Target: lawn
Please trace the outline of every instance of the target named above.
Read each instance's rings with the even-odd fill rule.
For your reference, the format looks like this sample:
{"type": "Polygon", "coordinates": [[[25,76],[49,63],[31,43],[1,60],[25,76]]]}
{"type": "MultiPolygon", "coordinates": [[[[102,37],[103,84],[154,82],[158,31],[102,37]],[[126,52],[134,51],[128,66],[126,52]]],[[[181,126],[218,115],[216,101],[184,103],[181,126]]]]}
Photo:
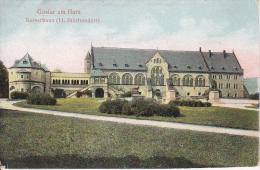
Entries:
{"type": "Polygon", "coordinates": [[[192,124],[207,125],[212,126],[233,128],[240,129],[255,130],[259,130],[259,125],[258,121],[259,119],[259,115],[257,111],[240,109],[220,107],[191,107],[183,106],[179,107],[180,111],[183,116],[182,117],[174,118],[154,116],[150,117],[139,117],[133,116],[115,115],[111,115],[100,113],[98,110],[99,105],[101,104],[100,99],[82,98],[70,98],[66,99],[58,99],[58,105],[54,106],[44,106],[28,105],[25,103],[16,103],[15,105],[17,106],[33,108],[70,112],[86,114],[102,115],[109,116],[113,116],[129,118],[138,119],[158,120],[160,121],[179,122],[192,124]]]}
{"type": "Polygon", "coordinates": [[[0,159],[4,165],[8,165],[8,168],[181,168],[204,167],[227,167],[256,166],[258,162],[258,138],[199,132],[142,126],[90,120],[39,114],[0,109],[0,159]]]}

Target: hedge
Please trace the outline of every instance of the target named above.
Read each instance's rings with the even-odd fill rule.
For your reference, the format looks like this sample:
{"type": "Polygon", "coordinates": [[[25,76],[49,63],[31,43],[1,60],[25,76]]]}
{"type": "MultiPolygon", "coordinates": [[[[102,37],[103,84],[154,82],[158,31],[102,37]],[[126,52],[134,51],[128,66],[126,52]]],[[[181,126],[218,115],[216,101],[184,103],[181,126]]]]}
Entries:
{"type": "Polygon", "coordinates": [[[27,104],[38,105],[56,105],[57,101],[56,99],[52,97],[48,94],[42,93],[38,93],[40,94],[30,94],[27,98],[27,104]]]}
{"type": "Polygon", "coordinates": [[[117,114],[128,115],[143,116],[148,117],[156,115],[160,116],[169,117],[176,117],[180,116],[180,111],[178,107],[174,104],[166,104],[168,105],[162,104],[158,104],[156,100],[150,99],[136,98],[138,99],[134,99],[131,103],[125,100],[115,99],[117,100],[107,100],[100,105],[99,110],[100,112],[105,113],[119,115],[117,114]]]}
{"type": "Polygon", "coordinates": [[[23,92],[19,92],[15,91],[13,93],[12,91],[10,97],[11,95],[11,99],[26,99],[28,95],[28,93],[23,92]]]}
{"type": "Polygon", "coordinates": [[[88,97],[92,97],[92,91],[90,90],[86,90],[82,92],[81,91],[77,91],[76,96],[78,98],[79,98],[83,95],[87,95],[88,97]]]}
{"type": "Polygon", "coordinates": [[[202,102],[198,100],[172,100],[174,101],[170,101],[169,103],[174,104],[177,106],[182,106],[197,107],[209,107],[213,105],[209,102],[202,102]]]}

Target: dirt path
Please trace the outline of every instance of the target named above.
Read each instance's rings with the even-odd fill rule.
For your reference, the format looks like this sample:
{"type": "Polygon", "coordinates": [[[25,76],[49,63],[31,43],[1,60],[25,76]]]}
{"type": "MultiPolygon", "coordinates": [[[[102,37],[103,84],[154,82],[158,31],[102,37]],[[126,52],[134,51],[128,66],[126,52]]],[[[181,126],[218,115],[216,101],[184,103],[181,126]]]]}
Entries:
{"type": "Polygon", "coordinates": [[[132,119],[126,118],[122,118],[103,116],[91,115],[72,113],[55,111],[26,108],[22,108],[14,106],[13,105],[13,104],[18,101],[7,101],[3,99],[0,99],[0,107],[6,109],[16,110],[30,112],[46,114],[61,116],[70,117],[74,117],[78,118],[95,120],[122,123],[132,124],[137,125],[151,126],[167,128],[179,129],[197,131],[215,133],[226,134],[235,135],[248,136],[255,137],[259,137],[259,131],[249,130],[245,130],[228,128],[214,127],[213,126],[195,125],[182,123],[166,122],[161,121],[145,120],[132,119]]]}

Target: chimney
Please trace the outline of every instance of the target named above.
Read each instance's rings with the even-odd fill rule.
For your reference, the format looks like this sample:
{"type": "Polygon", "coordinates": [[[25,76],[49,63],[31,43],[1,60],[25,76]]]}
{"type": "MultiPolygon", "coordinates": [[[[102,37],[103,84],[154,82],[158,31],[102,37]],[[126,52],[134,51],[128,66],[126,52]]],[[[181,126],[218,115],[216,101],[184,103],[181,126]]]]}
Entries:
{"type": "Polygon", "coordinates": [[[201,52],[201,46],[199,49],[199,52],[201,52]]]}
{"type": "Polygon", "coordinates": [[[209,57],[211,57],[211,50],[209,50],[209,57]]]}
{"type": "Polygon", "coordinates": [[[226,52],[227,51],[223,50],[223,58],[227,57],[226,56],[226,52]]]}

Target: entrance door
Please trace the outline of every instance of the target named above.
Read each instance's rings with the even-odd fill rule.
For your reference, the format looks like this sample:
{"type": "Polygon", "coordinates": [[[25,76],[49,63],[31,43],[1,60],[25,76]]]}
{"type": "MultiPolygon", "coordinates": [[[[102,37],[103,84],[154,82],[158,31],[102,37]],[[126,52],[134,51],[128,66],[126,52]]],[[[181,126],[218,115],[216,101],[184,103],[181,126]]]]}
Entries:
{"type": "Polygon", "coordinates": [[[95,94],[95,98],[103,98],[104,96],[104,90],[102,88],[98,88],[97,90],[96,88],[95,94]]]}

